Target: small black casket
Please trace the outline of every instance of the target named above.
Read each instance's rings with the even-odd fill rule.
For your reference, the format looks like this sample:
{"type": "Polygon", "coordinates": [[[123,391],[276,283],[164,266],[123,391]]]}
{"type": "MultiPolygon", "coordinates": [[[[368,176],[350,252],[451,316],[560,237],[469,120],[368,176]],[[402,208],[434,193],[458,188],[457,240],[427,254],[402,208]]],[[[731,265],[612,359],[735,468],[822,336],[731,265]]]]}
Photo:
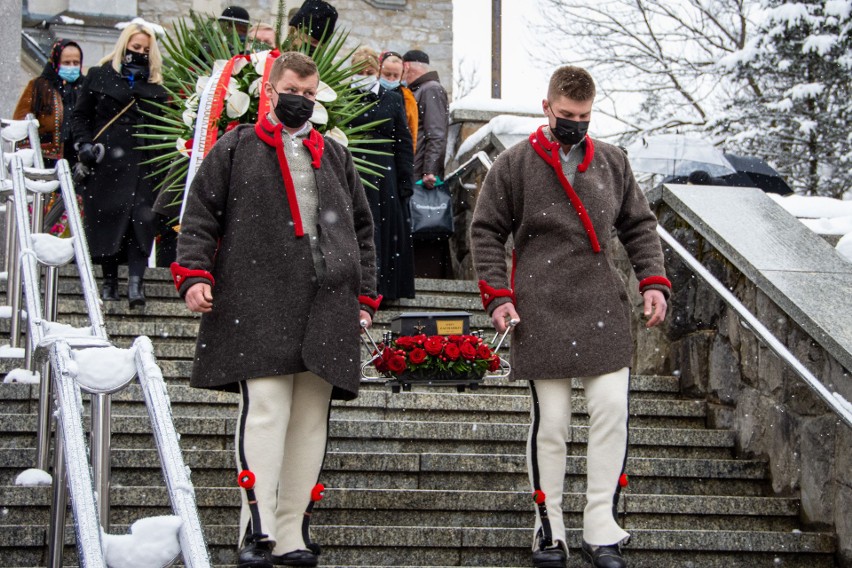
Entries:
{"type": "Polygon", "coordinates": [[[413,336],[423,334],[428,336],[435,335],[466,335],[470,333],[470,312],[409,312],[393,318],[391,322],[391,333],[397,336],[413,336]]]}

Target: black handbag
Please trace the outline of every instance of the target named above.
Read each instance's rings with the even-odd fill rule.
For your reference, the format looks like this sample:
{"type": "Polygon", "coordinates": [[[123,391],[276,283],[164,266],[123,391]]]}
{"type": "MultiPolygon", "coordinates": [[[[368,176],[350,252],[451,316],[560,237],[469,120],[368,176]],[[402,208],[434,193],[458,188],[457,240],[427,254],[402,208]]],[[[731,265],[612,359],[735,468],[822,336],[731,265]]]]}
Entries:
{"type": "Polygon", "coordinates": [[[412,235],[417,238],[444,238],[454,235],[452,196],[446,184],[435,185],[434,189],[427,189],[419,183],[414,185],[413,193],[409,199],[409,208],[412,235]]]}

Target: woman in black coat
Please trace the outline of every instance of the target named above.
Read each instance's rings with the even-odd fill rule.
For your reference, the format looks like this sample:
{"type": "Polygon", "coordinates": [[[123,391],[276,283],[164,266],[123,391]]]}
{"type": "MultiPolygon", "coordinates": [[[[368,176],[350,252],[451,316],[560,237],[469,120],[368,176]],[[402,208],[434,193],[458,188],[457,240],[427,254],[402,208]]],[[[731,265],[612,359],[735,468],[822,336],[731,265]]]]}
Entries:
{"type": "Polygon", "coordinates": [[[373,165],[371,169],[381,171],[385,175],[360,174],[363,180],[374,185],[379,191],[365,186],[365,190],[372,212],[375,231],[378,291],[386,301],[401,298],[414,298],[414,262],[407,203],[412,193],[413,159],[413,148],[411,135],[408,127],[403,97],[397,93],[386,89],[377,82],[379,70],[378,59],[375,51],[362,47],[352,56],[353,65],[363,64],[362,76],[354,77],[353,86],[364,91],[363,104],[377,103],[368,110],[350,122],[351,127],[385,119],[383,123],[368,132],[370,138],[390,140],[384,144],[370,145],[370,149],[389,153],[381,156],[359,153],[357,149],[351,149],[354,157],[370,161],[373,165]]]}
{"type": "Polygon", "coordinates": [[[84,229],[93,261],[101,264],[103,271],[102,299],[118,300],[118,265],[127,263],[129,269],[128,296],[130,307],[145,306],[143,280],[155,233],[155,218],[152,210],[156,180],[149,177],[153,166],[140,164],[153,156],[150,152],[137,149],[145,143],[134,135],[143,132],[151,120],[139,111],[159,112],[151,103],[166,103],[169,97],[162,84],[162,63],[155,35],[149,28],[139,24],[131,24],[124,29],[117,42],[114,52],[101,61],[101,65],[90,69],[81,89],[72,119],[74,136],[78,149],[78,159],[92,170],[83,182],[84,210],[84,229]]]}

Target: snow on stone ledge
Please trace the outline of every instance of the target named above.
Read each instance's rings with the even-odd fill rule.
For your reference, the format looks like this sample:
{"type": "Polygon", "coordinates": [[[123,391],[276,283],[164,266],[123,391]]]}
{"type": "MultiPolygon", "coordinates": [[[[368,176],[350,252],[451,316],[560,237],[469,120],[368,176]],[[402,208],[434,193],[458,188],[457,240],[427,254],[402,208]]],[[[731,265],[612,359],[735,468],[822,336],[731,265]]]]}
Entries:
{"type": "Polygon", "coordinates": [[[85,21],[83,20],[67,16],[68,15],[60,15],[59,18],[62,24],[69,25],[85,25],[85,21]]]}
{"type": "Polygon", "coordinates": [[[134,24],[138,24],[148,28],[154,32],[158,36],[165,36],[165,30],[163,26],[152,22],[147,21],[143,18],[137,17],[127,22],[120,22],[115,25],[115,28],[122,30],[128,26],[134,24]]]}
{"type": "Polygon", "coordinates": [[[50,486],[52,483],[52,476],[48,473],[42,470],[32,468],[34,469],[28,469],[22,472],[15,478],[15,486],[50,486]]]}
{"type": "Polygon", "coordinates": [[[504,114],[529,115],[529,114],[543,116],[543,110],[540,102],[532,104],[526,102],[522,103],[515,102],[511,102],[501,99],[482,98],[474,96],[469,96],[452,101],[450,105],[450,112],[457,110],[464,110],[490,112],[496,112],[504,114]]]}
{"type": "Polygon", "coordinates": [[[531,117],[525,117],[506,115],[498,115],[485,125],[480,128],[472,134],[462,143],[457,152],[455,159],[458,160],[473,149],[490,134],[497,136],[527,136],[533,132],[544,123],[545,118],[531,117]]]}
{"type": "Polygon", "coordinates": [[[816,233],[826,235],[844,235],[836,245],[837,252],[852,263],[852,200],[843,200],[819,196],[801,196],[797,195],[783,196],[775,194],[766,194],[787,211],[816,233]]]}
{"type": "Polygon", "coordinates": [[[182,521],[179,517],[172,515],[142,518],[130,525],[130,534],[122,535],[102,534],[102,540],[105,562],[111,568],[156,568],[168,565],[181,551],[180,544],[178,536],[182,521]]]}

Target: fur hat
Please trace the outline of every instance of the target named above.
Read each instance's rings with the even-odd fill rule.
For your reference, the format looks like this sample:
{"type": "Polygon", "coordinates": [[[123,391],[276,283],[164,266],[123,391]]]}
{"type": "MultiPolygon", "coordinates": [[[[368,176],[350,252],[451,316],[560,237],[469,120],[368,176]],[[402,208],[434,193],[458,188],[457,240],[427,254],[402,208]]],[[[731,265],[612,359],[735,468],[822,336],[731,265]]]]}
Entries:
{"type": "Polygon", "coordinates": [[[324,36],[329,37],[334,31],[338,15],[336,9],[330,4],[322,0],[305,0],[299,10],[289,21],[289,25],[295,27],[308,27],[308,32],[313,39],[320,40],[324,36]]]}

